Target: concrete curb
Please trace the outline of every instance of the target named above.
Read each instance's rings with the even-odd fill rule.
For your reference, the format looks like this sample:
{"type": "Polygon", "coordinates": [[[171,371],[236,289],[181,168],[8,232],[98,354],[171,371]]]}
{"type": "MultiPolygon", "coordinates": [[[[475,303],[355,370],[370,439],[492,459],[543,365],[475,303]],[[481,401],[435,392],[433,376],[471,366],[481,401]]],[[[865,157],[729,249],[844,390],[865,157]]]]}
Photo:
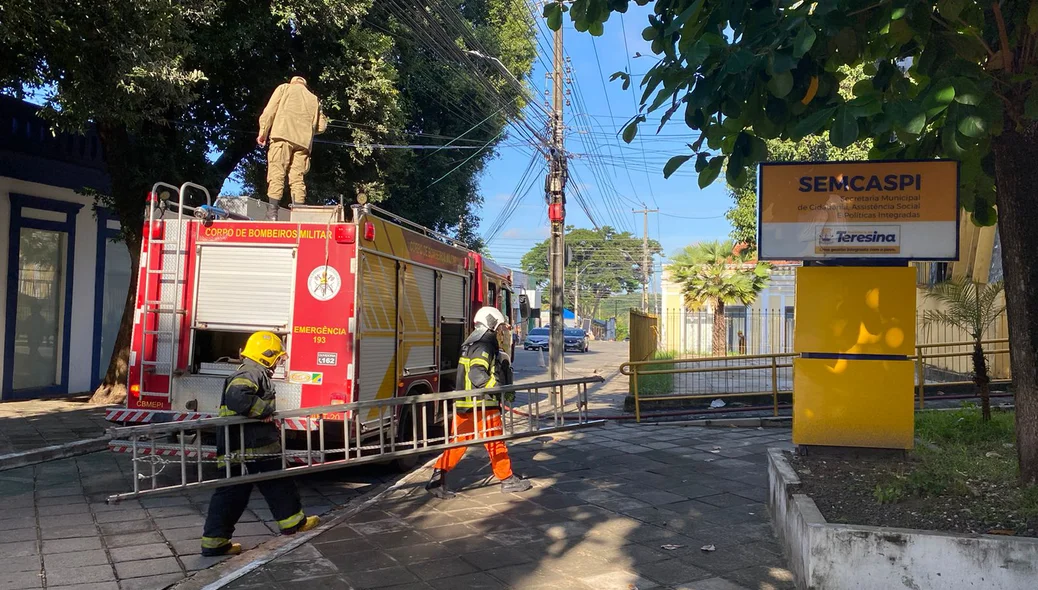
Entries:
{"type": "Polygon", "coordinates": [[[0,472],[50,461],[59,460],[91,453],[107,450],[111,437],[104,436],[95,438],[44,447],[0,456],[0,472]]]}
{"type": "Polygon", "coordinates": [[[652,422],[642,421],[640,425],[689,426],[698,426],[703,427],[707,426],[718,427],[784,427],[792,424],[792,417],[788,416],[780,416],[778,417],[738,418],[710,419],[704,419],[677,421],[660,421],[652,422]]]}
{"type": "Polygon", "coordinates": [[[430,467],[439,457],[435,457],[410,472],[380,491],[372,492],[337,510],[333,510],[330,517],[318,527],[305,533],[284,537],[278,537],[256,548],[207,569],[199,571],[184,579],[165,587],[168,590],[217,590],[224,587],[276,559],[296,549],[381,500],[387,494],[415,481],[422,481],[425,469],[430,467]]]}
{"type": "Polygon", "coordinates": [[[781,450],[768,449],[769,493],[768,506],[774,530],[789,563],[797,588],[880,588],[944,589],[949,587],[1006,590],[1034,587],[1035,565],[1038,561],[1038,539],[1033,538],[944,532],[940,531],[829,523],[809,496],[799,493],[800,478],[781,450]]]}

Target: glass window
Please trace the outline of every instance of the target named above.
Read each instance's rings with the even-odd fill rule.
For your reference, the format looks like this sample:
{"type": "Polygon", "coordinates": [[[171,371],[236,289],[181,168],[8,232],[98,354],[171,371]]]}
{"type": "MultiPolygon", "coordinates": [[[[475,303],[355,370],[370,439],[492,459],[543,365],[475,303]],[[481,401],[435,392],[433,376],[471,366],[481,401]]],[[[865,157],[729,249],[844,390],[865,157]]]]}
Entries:
{"type": "Polygon", "coordinates": [[[98,374],[103,376],[107,371],[122,317],[130,282],[131,259],[125,243],[110,241],[106,243],[105,256],[101,329],[101,351],[98,374]]]}
{"type": "Polygon", "coordinates": [[[59,352],[63,347],[64,302],[67,235],[60,232],[22,227],[19,238],[18,285],[16,309],[12,389],[17,390],[42,388],[60,384],[61,366],[59,352]]]}
{"type": "Polygon", "coordinates": [[[497,303],[497,287],[495,283],[488,282],[488,286],[487,299],[484,304],[486,306],[496,307],[497,303]]]}

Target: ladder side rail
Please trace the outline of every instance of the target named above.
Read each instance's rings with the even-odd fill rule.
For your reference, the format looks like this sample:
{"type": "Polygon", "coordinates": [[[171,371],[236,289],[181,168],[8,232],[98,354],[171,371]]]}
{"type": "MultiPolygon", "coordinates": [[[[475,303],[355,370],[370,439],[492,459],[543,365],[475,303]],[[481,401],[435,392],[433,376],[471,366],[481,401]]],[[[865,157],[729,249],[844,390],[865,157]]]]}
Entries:
{"type": "MultiPolygon", "coordinates": [[[[141,348],[139,375],[139,385],[143,393],[146,389],[144,379],[148,362],[148,319],[153,312],[149,299],[151,291],[151,275],[150,268],[154,253],[154,247],[150,245],[143,272],[144,277],[141,348]]],[[[171,184],[159,181],[153,184],[148,201],[148,218],[145,237],[149,243],[152,230],[157,219],[156,214],[159,202],[159,188],[167,188],[177,192],[179,188],[171,184]]],[[[159,243],[159,264],[161,269],[163,246],[159,243]]],[[[161,280],[159,290],[159,296],[156,305],[161,308],[161,280]]],[[[160,323],[159,314],[155,312],[156,329],[160,323]]],[[[155,334],[156,350],[158,347],[158,338],[155,334]]]]}

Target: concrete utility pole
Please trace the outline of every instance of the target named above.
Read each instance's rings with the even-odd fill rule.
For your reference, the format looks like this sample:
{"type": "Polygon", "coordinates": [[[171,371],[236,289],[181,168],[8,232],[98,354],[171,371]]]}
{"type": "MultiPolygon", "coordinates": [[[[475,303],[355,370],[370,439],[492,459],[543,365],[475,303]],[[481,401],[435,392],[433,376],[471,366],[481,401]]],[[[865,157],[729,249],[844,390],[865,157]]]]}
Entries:
{"type": "Polygon", "coordinates": [[[649,312],[649,306],[648,289],[650,272],[649,259],[648,234],[648,213],[658,213],[658,209],[651,209],[645,208],[641,210],[632,210],[633,213],[639,213],[643,214],[644,221],[643,230],[643,269],[642,292],[642,308],[643,312],[649,312]]]}
{"type": "Polygon", "coordinates": [[[562,27],[554,32],[553,81],[553,94],[549,172],[546,181],[546,195],[551,226],[550,243],[550,317],[549,358],[550,380],[560,380],[564,378],[564,327],[563,310],[564,306],[565,228],[565,186],[567,178],[567,161],[564,149],[563,105],[564,101],[564,66],[562,27]]]}

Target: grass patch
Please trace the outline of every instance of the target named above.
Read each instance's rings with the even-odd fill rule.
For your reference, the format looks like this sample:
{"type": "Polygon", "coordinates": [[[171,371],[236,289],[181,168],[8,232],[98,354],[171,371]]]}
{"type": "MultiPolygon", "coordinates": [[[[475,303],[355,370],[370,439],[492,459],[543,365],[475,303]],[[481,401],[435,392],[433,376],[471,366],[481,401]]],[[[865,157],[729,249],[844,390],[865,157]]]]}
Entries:
{"type": "Polygon", "coordinates": [[[965,407],[955,411],[923,411],[916,414],[916,447],[904,459],[870,457],[853,459],[812,457],[796,458],[795,462],[804,482],[804,492],[813,497],[827,519],[836,522],[881,526],[895,526],[974,533],[1002,532],[1038,537],[1038,486],[1022,487],[1018,484],[1013,412],[993,412],[991,422],[982,422],[979,408],[965,407]]]}
{"type": "MultiPolygon", "coordinates": [[[[639,374],[637,380],[639,396],[650,396],[671,394],[674,390],[674,374],[643,375],[639,374]]],[[[675,367],[675,363],[660,362],[641,366],[638,371],[647,371],[670,370],[675,367]]],[[[677,354],[672,351],[657,351],[654,355],[653,360],[665,361],[675,359],[677,354]]]]}

